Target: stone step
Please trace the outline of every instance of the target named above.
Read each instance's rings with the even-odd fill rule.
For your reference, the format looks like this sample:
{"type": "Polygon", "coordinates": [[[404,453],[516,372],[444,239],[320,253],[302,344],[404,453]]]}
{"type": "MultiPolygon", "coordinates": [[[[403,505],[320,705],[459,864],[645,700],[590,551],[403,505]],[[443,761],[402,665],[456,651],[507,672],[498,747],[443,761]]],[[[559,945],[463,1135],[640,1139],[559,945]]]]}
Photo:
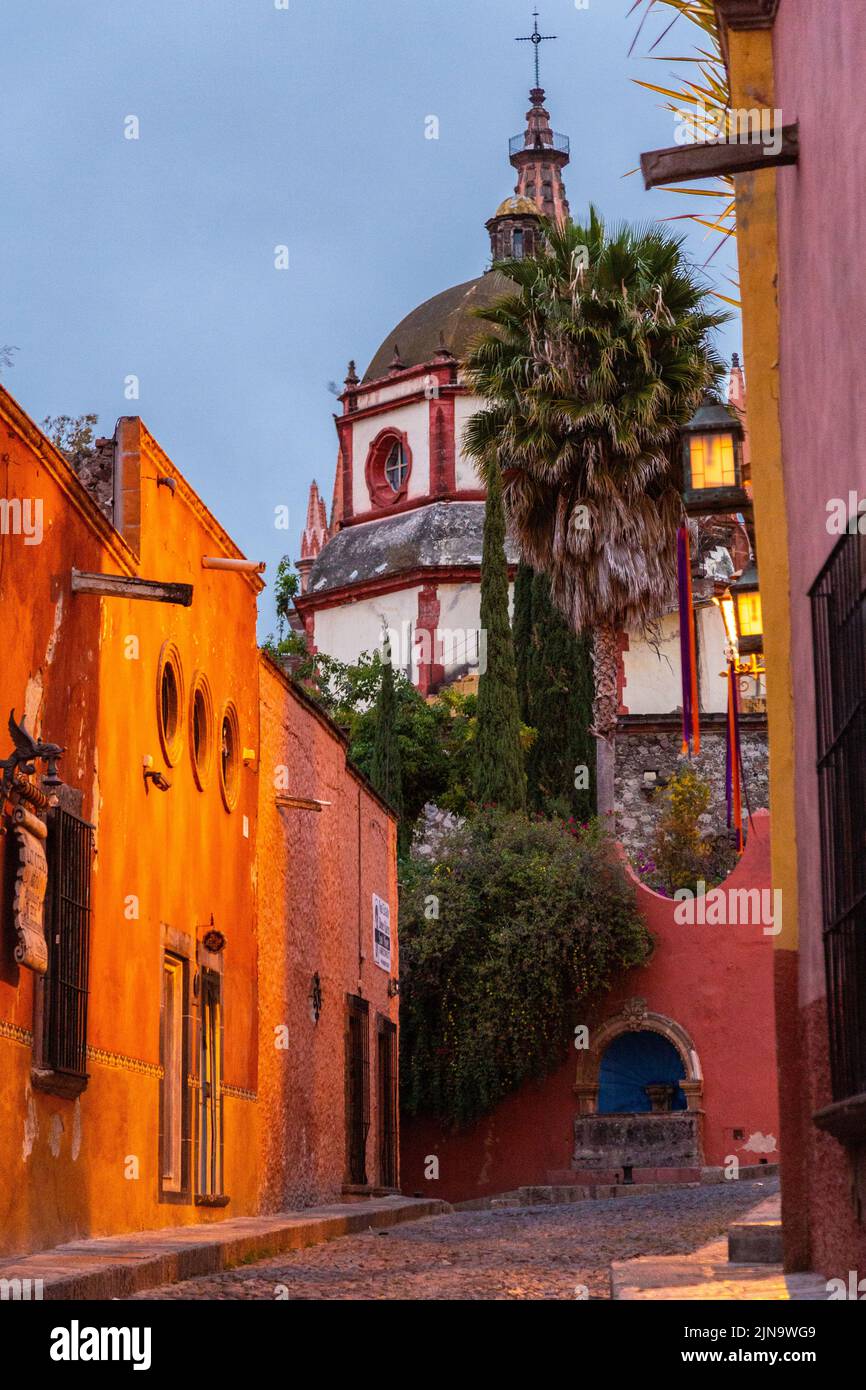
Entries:
{"type": "Polygon", "coordinates": [[[726,1259],[726,1241],[722,1238],[686,1255],[641,1257],[611,1264],[611,1298],[620,1301],[646,1300],[669,1301],[826,1301],[828,1297],[826,1279],[814,1273],[785,1274],[780,1265],[732,1265],[726,1259]]]}
{"type": "Polygon", "coordinates": [[[472,1199],[454,1204],[456,1209],[463,1211],[478,1210],[494,1210],[545,1205],[567,1205],[588,1200],[607,1200],[643,1196],[653,1193],[681,1191],[685,1188],[701,1186],[698,1182],[677,1183],[634,1184],[593,1184],[589,1185],[555,1184],[526,1187],[484,1198],[472,1199]]]}
{"type": "Polygon", "coordinates": [[[610,1168],[577,1168],[570,1170],[566,1177],[560,1169],[555,1175],[548,1174],[549,1181],[555,1185],[579,1184],[598,1185],[633,1185],[667,1183],[696,1183],[701,1181],[701,1169],[697,1167],[632,1167],[628,1182],[622,1166],[610,1168]]]}
{"type": "MultiPolygon", "coordinates": [[[[635,1185],[679,1182],[711,1184],[736,1181],[726,1175],[724,1167],[655,1168],[632,1168],[632,1181],[635,1185]]],[[[569,1186],[577,1184],[596,1185],[615,1185],[623,1183],[623,1168],[595,1169],[582,1170],[572,1169],[548,1170],[546,1176],[548,1186],[569,1186]]],[[[739,1167],[738,1181],[765,1181],[778,1176],[780,1167],[776,1164],[758,1164],[739,1167]]]]}
{"type": "Polygon", "coordinates": [[[776,1195],[761,1203],[750,1211],[744,1219],[732,1223],[728,1229],[728,1261],[733,1264],[758,1265],[779,1265],[783,1258],[782,1230],[780,1197],[776,1195]]]}
{"type": "MultiPolygon", "coordinates": [[[[740,1165],[738,1172],[738,1181],[763,1181],[778,1177],[780,1172],[780,1167],[778,1163],[771,1164],[740,1165]]],[[[701,1170],[701,1182],[710,1184],[735,1181],[727,1175],[725,1167],[706,1167],[701,1170]]]]}
{"type": "Polygon", "coordinates": [[[690,1253],[670,1256],[651,1256],[616,1262],[611,1267],[611,1297],[615,1300],[672,1300],[718,1301],[727,1300],[787,1301],[826,1301],[829,1297],[826,1278],[814,1273],[785,1274],[781,1262],[780,1196],[776,1194],[752,1207],[741,1220],[731,1224],[727,1238],[719,1238],[690,1253]],[[774,1240],[777,1226],[779,1239],[777,1260],[768,1259],[772,1244],[764,1233],[770,1231],[774,1240]],[[736,1261],[728,1254],[731,1249],[738,1250],[740,1258],[736,1261]]]}

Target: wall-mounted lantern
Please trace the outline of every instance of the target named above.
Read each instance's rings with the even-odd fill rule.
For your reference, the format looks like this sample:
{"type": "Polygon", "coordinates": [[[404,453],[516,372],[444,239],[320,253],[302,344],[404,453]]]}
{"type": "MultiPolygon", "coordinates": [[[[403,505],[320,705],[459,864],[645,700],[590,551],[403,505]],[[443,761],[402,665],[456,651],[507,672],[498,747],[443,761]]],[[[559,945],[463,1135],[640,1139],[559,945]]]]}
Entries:
{"type": "Polygon", "coordinates": [[[165,792],[171,789],[171,782],[159,771],[154,769],[154,760],[152,755],[148,754],[143,758],[143,772],[145,791],[147,795],[151,784],[158,790],[165,792]]]}
{"type": "Polygon", "coordinates": [[[744,430],[738,416],[721,402],[708,394],[691,420],[682,428],[684,489],[683,494],[686,511],[691,515],[707,515],[741,512],[751,506],[751,500],[742,480],[744,430]]]}
{"type": "Polygon", "coordinates": [[[728,647],[733,653],[737,653],[739,641],[736,617],[736,604],[729,589],[725,588],[723,592],[714,596],[714,601],[720,609],[722,615],[728,647]]]}
{"type": "Polygon", "coordinates": [[[762,652],[763,647],[763,629],[761,599],[759,590],[758,573],[755,565],[752,561],[736,581],[731,584],[731,592],[735,603],[739,651],[745,655],[762,652]]]}

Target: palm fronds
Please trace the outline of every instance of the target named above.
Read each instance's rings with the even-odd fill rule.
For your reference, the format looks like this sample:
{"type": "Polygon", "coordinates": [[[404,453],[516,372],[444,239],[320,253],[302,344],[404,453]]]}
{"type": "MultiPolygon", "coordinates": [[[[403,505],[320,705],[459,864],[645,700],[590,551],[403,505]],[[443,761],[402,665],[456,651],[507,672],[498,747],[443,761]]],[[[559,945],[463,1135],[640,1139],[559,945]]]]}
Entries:
{"type": "MultiPolygon", "coordinates": [[[[650,15],[666,11],[671,13],[670,22],[651,46],[650,55],[654,61],[677,64],[682,70],[677,86],[666,86],[634,78],[636,84],[665,98],[664,107],[681,123],[687,140],[703,141],[728,135],[730,127],[730,88],[727,70],[722,55],[719,33],[712,0],[634,0],[629,14],[642,10],[640,21],[630,52],[634,49],[650,15]],[[654,57],[653,52],[679,21],[684,20],[698,30],[703,37],[690,54],[654,57]]],[[[727,176],[715,181],[715,187],[696,189],[669,188],[671,192],[719,199],[725,204],[710,220],[688,213],[683,216],[721,236],[711,256],[736,232],[736,214],[733,179],[727,176]]]]}
{"type": "Polygon", "coordinates": [[[466,425],[465,446],[485,477],[501,467],[507,515],[527,563],[550,576],[553,598],[578,632],[604,627],[637,630],[651,626],[673,597],[675,537],[681,514],[679,475],[680,431],[707,389],[720,379],[725,369],[710,343],[712,333],[728,316],[706,307],[711,290],[683,259],[682,237],[660,226],[607,228],[593,207],[586,225],[545,223],[546,248],[534,259],[502,263],[498,268],[516,284],[516,292],[478,314],[489,326],[470,353],[466,368],[469,384],[487,403],[466,425]]]}

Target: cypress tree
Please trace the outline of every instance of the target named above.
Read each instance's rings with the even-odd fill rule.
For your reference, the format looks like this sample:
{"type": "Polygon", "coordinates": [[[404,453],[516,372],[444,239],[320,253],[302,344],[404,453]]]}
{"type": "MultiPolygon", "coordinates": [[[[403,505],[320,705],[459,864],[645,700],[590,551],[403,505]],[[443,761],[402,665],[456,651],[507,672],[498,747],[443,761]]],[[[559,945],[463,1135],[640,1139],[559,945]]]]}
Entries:
{"type": "Polygon", "coordinates": [[[521,559],[516,575],[514,589],[514,608],[512,628],[516,670],[518,701],[521,719],[526,724],[530,723],[528,715],[528,689],[530,654],[532,638],[532,590],[534,573],[531,567],[521,559]]]}
{"type": "Polygon", "coordinates": [[[591,657],[591,638],[577,637],[551,599],[549,576],[536,573],[532,583],[532,636],[528,674],[527,721],[537,732],[527,759],[528,798],[531,809],[548,812],[567,812],[584,819],[595,813],[595,739],[590,733],[594,687],[591,657]],[[588,788],[574,785],[588,779],[588,788]],[[586,767],[588,778],[576,771],[586,767]]]}
{"type": "Polygon", "coordinates": [[[505,549],[506,528],[500,475],[495,464],[488,480],[482,555],[480,619],[482,632],[486,633],[486,669],[480,676],[477,706],[475,785],[476,800],[482,805],[493,804],[510,811],[526,809],[526,782],[520,738],[520,720],[514,650],[508,607],[508,570],[505,549]]]}
{"type": "Polygon", "coordinates": [[[396,703],[393,666],[388,642],[386,637],[383,642],[381,668],[381,679],[377,695],[375,710],[375,728],[371,763],[370,780],[375,788],[401,818],[401,829],[403,808],[401,762],[396,723],[396,703]]]}

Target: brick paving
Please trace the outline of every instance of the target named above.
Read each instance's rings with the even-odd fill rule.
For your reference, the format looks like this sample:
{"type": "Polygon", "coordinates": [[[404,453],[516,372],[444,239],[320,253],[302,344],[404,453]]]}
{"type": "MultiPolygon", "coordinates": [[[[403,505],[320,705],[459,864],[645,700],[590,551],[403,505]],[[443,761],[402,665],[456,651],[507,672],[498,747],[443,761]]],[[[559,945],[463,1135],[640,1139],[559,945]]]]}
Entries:
{"type": "Polygon", "coordinates": [[[544,1206],[452,1213],[385,1230],[349,1236],[207,1277],[201,1277],[134,1295],[136,1299],[447,1300],[572,1300],[576,1298],[610,1298],[610,1263],[643,1255],[677,1254],[692,1251],[725,1231],[729,1223],[778,1188],[776,1182],[732,1182],[602,1200],[589,1200],[566,1206],[544,1206]]]}

